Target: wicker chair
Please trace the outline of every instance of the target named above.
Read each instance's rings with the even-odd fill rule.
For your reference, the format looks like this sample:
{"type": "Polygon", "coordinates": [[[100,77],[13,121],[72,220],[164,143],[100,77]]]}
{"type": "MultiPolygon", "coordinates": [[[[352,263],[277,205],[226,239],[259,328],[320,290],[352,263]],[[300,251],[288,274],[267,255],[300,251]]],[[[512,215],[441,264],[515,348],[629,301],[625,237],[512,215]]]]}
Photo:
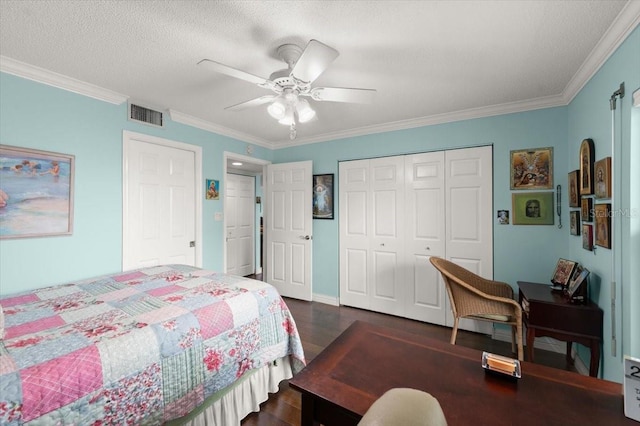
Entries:
{"type": "Polygon", "coordinates": [[[468,318],[510,325],[512,329],[512,350],[515,354],[517,343],[517,355],[519,360],[523,360],[523,341],[522,310],[520,306],[514,299],[513,289],[506,283],[485,279],[454,263],[438,257],[431,257],[430,261],[443,277],[450,300],[454,319],[454,325],[451,337],[451,344],[455,344],[460,318],[468,318]]]}

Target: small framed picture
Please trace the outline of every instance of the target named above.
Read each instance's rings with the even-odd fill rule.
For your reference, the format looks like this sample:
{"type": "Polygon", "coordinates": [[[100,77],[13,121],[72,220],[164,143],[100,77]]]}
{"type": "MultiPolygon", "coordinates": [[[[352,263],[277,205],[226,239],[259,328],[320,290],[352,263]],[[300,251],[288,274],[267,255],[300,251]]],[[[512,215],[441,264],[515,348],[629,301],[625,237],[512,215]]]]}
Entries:
{"type": "Polygon", "coordinates": [[[313,190],[312,194],[313,200],[313,219],[334,219],[334,197],[333,193],[334,187],[334,174],[322,174],[320,175],[313,175],[313,190]]]}
{"type": "Polygon", "coordinates": [[[509,211],[507,210],[498,210],[497,215],[498,223],[504,225],[510,224],[509,223],[509,211]]]}
{"type": "Polygon", "coordinates": [[[577,263],[573,261],[560,258],[556,266],[551,282],[555,285],[560,286],[567,287],[570,280],[577,265],[577,263]]]}
{"type": "Polygon", "coordinates": [[[578,265],[569,283],[567,290],[567,296],[572,297],[577,293],[583,283],[585,286],[587,282],[587,278],[590,273],[588,269],[581,267],[583,266],[578,265]]]}
{"type": "Polygon", "coordinates": [[[611,157],[607,157],[596,162],[594,166],[595,192],[596,198],[600,199],[604,199],[611,198],[611,157]]]}
{"type": "Polygon", "coordinates": [[[593,250],[593,228],[591,224],[584,224],[583,223],[582,228],[583,249],[591,251],[593,250]]]}
{"type": "Polygon", "coordinates": [[[579,186],[579,170],[572,171],[568,175],[569,197],[569,207],[581,207],[580,203],[579,186]]]}
{"type": "Polygon", "coordinates": [[[208,200],[219,200],[219,181],[217,180],[210,179],[206,179],[206,191],[205,198],[208,200]]]}
{"type": "Polygon", "coordinates": [[[605,248],[611,248],[610,230],[611,226],[610,204],[596,204],[594,209],[595,235],[595,244],[605,248]]]}
{"type": "Polygon", "coordinates": [[[514,225],[554,225],[554,209],[553,192],[532,192],[530,193],[512,193],[512,199],[513,221],[514,225]]]}
{"type": "Polygon", "coordinates": [[[582,198],[581,201],[581,216],[582,222],[591,222],[592,220],[593,206],[593,199],[591,198],[582,198]]]}
{"type": "Polygon", "coordinates": [[[589,195],[593,194],[593,174],[594,152],[594,143],[592,139],[584,139],[581,144],[580,149],[580,195],[589,195]]]}
{"type": "Polygon", "coordinates": [[[510,187],[512,190],[543,189],[553,189],[553,147],[547,147],[545,148],[539,148],[511,151],[511,183],[510,187]]]}
{"type": "Polygon", "coordinates": [[[579,236],[580,234],[580,216],[581,212],[577,210],[573,211],[570,211],[570,234],[573,235],[579,236]]]}

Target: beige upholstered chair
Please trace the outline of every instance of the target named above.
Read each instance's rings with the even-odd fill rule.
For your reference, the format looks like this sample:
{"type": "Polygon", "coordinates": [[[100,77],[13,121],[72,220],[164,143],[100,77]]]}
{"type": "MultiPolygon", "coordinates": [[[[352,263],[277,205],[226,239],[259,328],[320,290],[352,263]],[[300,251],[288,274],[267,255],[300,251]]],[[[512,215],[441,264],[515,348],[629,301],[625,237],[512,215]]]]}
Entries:
{"type": "Polygon", "coordinates": [[[430,394],[419,390],[407,388],[393,388],[385,393],[372,404],[358,424],[358,426],[447,426],[446,420],[439,402],[430,394]]]}
{"type": "Polygon", "coordinates": [[[454,263],[438,257],[431,257],[430,261],[438,271],[442,274],[450,300],[454,318],[454,325],[451,338],[451,344],[455,344],[460,317],[506,324],[512,326],[512,350],[515,354],[515,347],[517,343],[517,355],[519,360],[523,360],[522,310],[520,306],[514,299],[513,288],[506,283],[485,279],[454,263]]]}

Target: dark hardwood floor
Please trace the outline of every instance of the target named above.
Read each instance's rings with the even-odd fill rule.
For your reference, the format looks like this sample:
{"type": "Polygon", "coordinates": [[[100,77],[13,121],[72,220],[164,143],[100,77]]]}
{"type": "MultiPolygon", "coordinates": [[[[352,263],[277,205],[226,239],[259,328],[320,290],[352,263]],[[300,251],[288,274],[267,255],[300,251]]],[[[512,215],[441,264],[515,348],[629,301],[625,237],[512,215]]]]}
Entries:
{"type": "MultiPolygon", "coordinates": [[[[308,363],[314,358],[353,322],[359,320],[416,333],[428,335],[434,338],[449,341],[452,329],[421,322],[343,306],[338,307],[316,302],[308,302],[285,298],[296,322],[302,341],[308,363]]],[[[300,425],[300,411],[301,401],[300,394],[289,387],[285,380],[280,385],[279,392],[271,396],[268,401],[262,404],[260,412],[251,414],[242,422],[242,426],[251,426],[262,425],[267,426],[300,425]]],[[[490,336],[461,331],[459,331],[456,344],[503,355],[513,357],[510,343],[493,340],[490,336]]],[[[574,371],[573,367],[565,365],[565,355],[536,349],[535,354],[536,363],[567,370],[574,371]]]]}

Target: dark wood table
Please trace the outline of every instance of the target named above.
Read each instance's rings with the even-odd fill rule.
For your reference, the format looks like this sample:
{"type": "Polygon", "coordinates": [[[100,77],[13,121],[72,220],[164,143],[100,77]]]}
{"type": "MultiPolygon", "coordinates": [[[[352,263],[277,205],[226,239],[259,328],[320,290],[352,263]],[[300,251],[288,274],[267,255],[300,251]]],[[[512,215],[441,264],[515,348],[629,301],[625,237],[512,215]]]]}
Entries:
{"type": "Polygon", "coordinates": [[[634,421],[624,416],[621,384],[527,362],[521,363],[523,377],[516,382],[486,373],[481,366],[481,351],[454,345],[424,336],[356,321],[298,374],[289,381],[290,386],[302,394],[302,425],[349,426],[357,423],[375,400],[388,390],[397,387],[408,387],[426,391],[438,400],[450,425],[581,425],[638,425],[634,421]]]}
{"type": "Polygon", "coordinates": [[[552,291],[550,285],[518,281],[520,304],[525,300],[528,306],[523,315],[523,321],[527,329],[526,343],[528,361],[534,362],[533,350],[535,337],[547,336],[566,342],[566,359],[568,363],[572,363],[571,352],[572,342],[576,342],[584,345],[589,348],[591,357],[589,372],[590,376],[597,377],[600,361],[600,347],[602,342],[603,328],[603,311],[595,303],[577,304],[571,303],[563,293],[558,291],[552,291]]]}

